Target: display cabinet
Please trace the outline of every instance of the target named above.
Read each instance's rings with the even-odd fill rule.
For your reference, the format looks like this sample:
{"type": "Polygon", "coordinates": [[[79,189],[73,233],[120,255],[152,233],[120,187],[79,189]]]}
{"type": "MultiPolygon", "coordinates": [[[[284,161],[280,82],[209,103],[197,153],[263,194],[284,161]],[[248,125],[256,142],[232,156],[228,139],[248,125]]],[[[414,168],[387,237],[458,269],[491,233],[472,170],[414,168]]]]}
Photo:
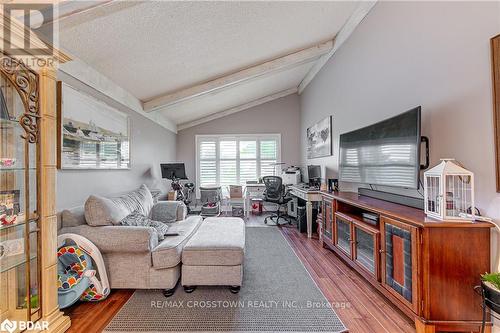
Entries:
{"type": "Polygon", "coordinates": [[[1,55],[0,60],[0,322],[10,321],[15,333],[26,328],[48,327],[44,332],[64,332],[70,325],[69,318],[64,316],[60,310],[57,301],[57,221],[55,207],[56,145],[57,140],[56,131],[55,89],[56,85],[55,68],[45,66],[34,69],[25,64],[29,58],[33,64],[33,58],[12,57],[1,55]]]}
{"type": "Polygon", "coordinates": [[[2,68],[0,80],[0,294],[2,295],[0,305],[0,323],[7,319],[14,321],[36,321],[41,317],[39,288],[41,279],[39,244],[40,236],[38,197],[39,191],[38,126],[39,116],[37,107],[38,99],[38,74],[29,70],[19,70],[12,66],[2,68]]]}
{"type": "MultiPolygon", "coordinates": [[[[321,221],[326,228],[322,231],[324,245],[332,250],[348,265],[360,273],[364,279],[384,295],[407,316],[414,319],[417,333],[425,333],[441,331],[478,332],[482,323],[481,299],[474,291],[474,287],[480,283],[480,275],[490,268],[490,231],[492,224],[483,222],[443,221],[426,217],[424,211],[348,192],[322,192],[323,207],[332,207],[331,213],[334,218],[333,229],[333,242],[328,241],[325,221],[321,221]]],[[[485,332],[491,332],[491,322],[488,322],[485,332]]],[[[328,215],[324,213],[322,219],[328,215]]]]}

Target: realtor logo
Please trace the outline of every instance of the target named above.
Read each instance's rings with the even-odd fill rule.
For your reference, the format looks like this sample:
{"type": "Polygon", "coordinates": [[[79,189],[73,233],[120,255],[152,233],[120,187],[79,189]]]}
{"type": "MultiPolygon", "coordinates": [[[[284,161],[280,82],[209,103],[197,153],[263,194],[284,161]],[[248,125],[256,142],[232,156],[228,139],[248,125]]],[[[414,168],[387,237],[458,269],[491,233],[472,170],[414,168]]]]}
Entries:
{"type": "Polygon", "coordinates": [[[28,52],[34,55],[43,55],[52,54],[53,50],[54,29],[53,25],[54,19],[54,5],[49,3],[11,3],[2,5],[3,11],[3,17],[0,16],[4,21],[3,41],[2,50],[11,55],[24,55],[28,52]],[[43,38],[43,48],[39,44],[35,46],[30,42],[32,38],[32,33],[41,39],[43,38]],[[22,38],[23,42],[22,46],[12,43],[13,39],[22,38]],[[26,28],[30,28],[23,31],[19,27],[22,22],[26,28]]]}
{"type": "Polygon", "coordinates": [[[6,332],[12,333],[16,330],[17,326],[17,322],[13,322],[8,319],[5,319],[0,325],[0,331],[8,331],[6,332]]]}
{"type": "Polygon", "coordinates": [[[29,330],[30,331],[41,331],[48,330],[48,321],[39,321],[35,322],[31,321],[10,321],[9,319],[5,319],[0,325],[0,331],[5,332],[12,333],[18,329],[21,331],[29,330]]]}

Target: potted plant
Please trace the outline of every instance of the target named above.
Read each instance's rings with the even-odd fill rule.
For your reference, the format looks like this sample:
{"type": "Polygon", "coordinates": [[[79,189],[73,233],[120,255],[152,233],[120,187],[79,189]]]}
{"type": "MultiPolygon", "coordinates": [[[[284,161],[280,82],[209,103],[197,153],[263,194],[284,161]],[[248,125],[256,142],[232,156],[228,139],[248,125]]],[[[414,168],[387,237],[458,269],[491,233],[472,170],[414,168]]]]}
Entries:
{"type": "Polygon", "coordinates": [[[500,314],[500,273],[487,273],[481,276],[481,283],[483,290],[486,305],[495,312],[500,314]]]}

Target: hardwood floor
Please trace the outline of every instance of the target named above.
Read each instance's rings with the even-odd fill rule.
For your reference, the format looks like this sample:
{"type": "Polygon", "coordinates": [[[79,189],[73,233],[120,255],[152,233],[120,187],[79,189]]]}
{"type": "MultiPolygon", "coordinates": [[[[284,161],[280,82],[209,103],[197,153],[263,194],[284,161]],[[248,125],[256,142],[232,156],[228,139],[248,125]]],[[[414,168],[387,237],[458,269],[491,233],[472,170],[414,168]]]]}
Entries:
{"type": "Polygon", "coordinates": [[[68,333],[92,333],[101,332],[111,320],[118,311],[127,301],[133,294],[134,290],[122,289],[116,289],[111,291],[110,297],[100,302],[80,302],[62,311],[71,318],[71,326],[67,332],[68,333]]]}
{"type": "Polygon", "coordinates": [[[330,250],[322,248],[317,238],[307,239],[306,235],[298,233],[296,229],[283,227],[282,233],[294,249],[296,254],[304,264],[313,279],[322,291],[329,302],[335,305],[334,309],[351,333],[379,333],[415,332],[413,321],[402,313],[389,302],[377,290],[372,287],[356,272],[350,268],[330,250]]]}
{"type": "MultiPolygon", "coordinates": [[[[321,247],[317,239],[307,239],[306,235],[298,233],[294,227],[281,227],[281,231],[309,272],[311,276],[323,292],[328,301],[333,304],[334,309],[351,333],[362,333],[366,332],[373,333],[385,332],[390,333],[403,333],[416,332],[412,321],[394,307],[376,290],[367,284],[359,274],[351,269],[345,264],[332,252],[321,247]]],[[[73,333],[83,332],[87,333],[100,332],[133,294],[133,290],[113,290],[109,298],[99,303],[79,303],[65,310],[66,314],[70,316],[72,325],[68,332],[73,333]]]]}

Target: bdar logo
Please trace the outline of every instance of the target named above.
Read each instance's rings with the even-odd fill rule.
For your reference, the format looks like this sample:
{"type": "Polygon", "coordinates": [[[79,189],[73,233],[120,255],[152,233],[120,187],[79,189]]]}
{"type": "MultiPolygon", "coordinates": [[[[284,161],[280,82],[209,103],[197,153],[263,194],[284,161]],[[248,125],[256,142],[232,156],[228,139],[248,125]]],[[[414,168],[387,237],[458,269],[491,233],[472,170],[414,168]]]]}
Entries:
{"type": "Polygon", "coordinates": [[[9,319],[5,319],[0,325],[0,330],[2,331],[6,331],[10,333],[12,333],[16,330],[17,326],[17,323],[15,322],[10,321],[9,319]]]}

